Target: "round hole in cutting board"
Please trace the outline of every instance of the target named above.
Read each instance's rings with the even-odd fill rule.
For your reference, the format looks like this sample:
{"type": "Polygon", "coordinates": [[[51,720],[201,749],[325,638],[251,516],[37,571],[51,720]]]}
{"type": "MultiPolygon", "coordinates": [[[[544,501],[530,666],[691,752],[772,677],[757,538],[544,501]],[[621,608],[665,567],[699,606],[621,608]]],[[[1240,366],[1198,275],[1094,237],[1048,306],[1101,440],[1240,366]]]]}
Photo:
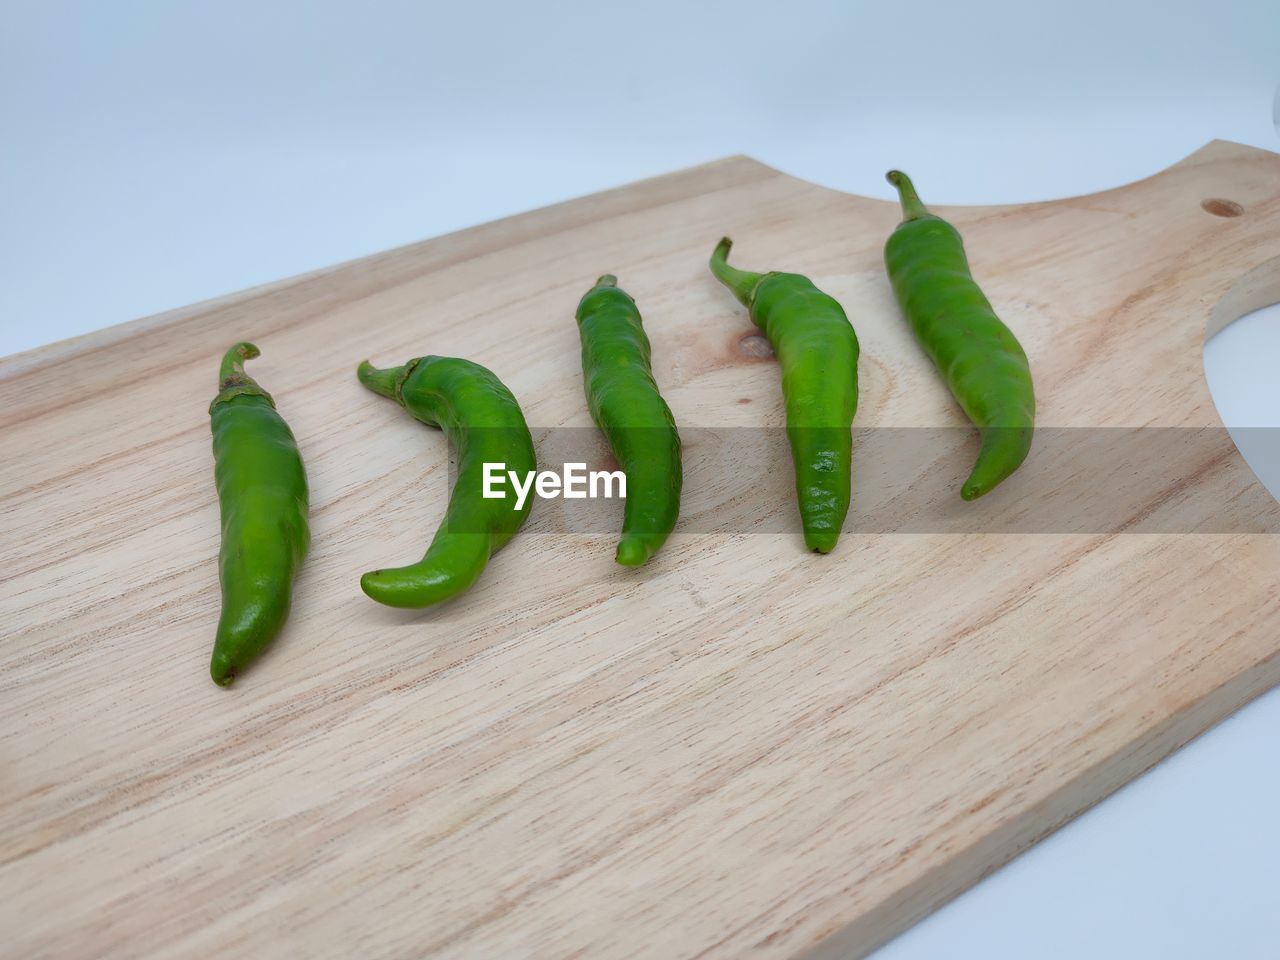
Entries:
{"type": "Polygon", "coordinates": [[[1280,354],[1280,257],[1256,267],[1240,278],[1212,310],[1203,357],[1206,381],[1220,417],[1247,464],[1271,495],[1280,501],[1280,378],[1275,377],[1275,357],[1280,354]]]}
{"type": "Polygon", "coordinates": [[[1202,201],[1201,206],[1206,212],[1219,217],[1237,217],[1244,213],[1244,209],[1240,204],[1230,200],[1221,198],[1209,198],[1202,201]]]}
{"type": "Polygon", "coordinates": [[[774,355],[772,347],[764,336],[758,333],[749,333],[741,336],[737,343],[737,350],[742,356],[755,360],[771,359],[774,355]]]}

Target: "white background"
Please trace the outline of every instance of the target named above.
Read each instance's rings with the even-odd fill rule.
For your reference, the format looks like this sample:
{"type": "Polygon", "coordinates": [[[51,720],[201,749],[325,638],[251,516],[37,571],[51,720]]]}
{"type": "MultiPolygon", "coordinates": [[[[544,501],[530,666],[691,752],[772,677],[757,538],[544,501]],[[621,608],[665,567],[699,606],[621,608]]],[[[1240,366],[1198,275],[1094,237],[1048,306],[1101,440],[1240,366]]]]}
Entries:
{"type": "MultiPolygon", "coordinates": [[[[201,4],[0,0],[0,355],[265,281],[732,153],[745,152],[788,172],[847,191],[888,198],[884,169],[902,165],[937,203],[1022,202],[1105,189],[1158,171],[1216,136],[1280,151],[1273,99],[1280,76],[1280,4],[1273,0],[1219,2],[875,3],[463,3],[230,0],[201,4]]],[[[1280,946],[1280,692],[1241,712],[886,947],[877,958],[1276,958],[1280,946]]],[[[1228,424],[1280,426],[1280,309],[1236,323],[1208,345],[1205,358],[1216,400],[1228,424]]]]}

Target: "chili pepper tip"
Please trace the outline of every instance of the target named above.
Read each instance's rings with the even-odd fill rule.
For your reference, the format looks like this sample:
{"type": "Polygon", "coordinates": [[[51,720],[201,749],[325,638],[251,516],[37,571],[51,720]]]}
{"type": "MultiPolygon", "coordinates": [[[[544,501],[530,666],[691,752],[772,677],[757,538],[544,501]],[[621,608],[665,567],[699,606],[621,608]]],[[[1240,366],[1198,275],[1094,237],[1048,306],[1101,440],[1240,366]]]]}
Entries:
{"type": "Polygon", "coordinates": [[[232,665],[229,657],[224,653],[219,652],[214,655],[210,671],[213,681],[219,686],[226,687],[231,685],[235,679],[236,672],[232,665]]]}
{"type": "Polygon", "coordinates": [[[649,557],[651,552],[641,538],[634,536],[624,536],[617,546],[615,557],[617,563],[624,566],[635,567],[643,565],[649,557]]]}

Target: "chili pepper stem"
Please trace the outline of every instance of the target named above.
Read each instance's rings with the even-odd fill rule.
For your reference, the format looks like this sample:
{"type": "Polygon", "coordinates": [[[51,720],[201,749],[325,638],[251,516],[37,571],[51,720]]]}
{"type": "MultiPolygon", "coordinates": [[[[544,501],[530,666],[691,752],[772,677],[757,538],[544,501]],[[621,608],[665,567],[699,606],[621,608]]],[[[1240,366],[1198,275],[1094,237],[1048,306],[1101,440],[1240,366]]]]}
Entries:
{"type": "Polygon", "coordinates": [[[399,402],[398,381],[402,368],[398,367],[385,369],[376,368],[365,359],[358,367],[357,374],[361,383],[369,389],[378,394],[399,402]]]}
{"type": "Polygon", "coordinates": [[[255,345],[248,342],[241,342],[236,344],[227,351],[223,358],[219,372],[220,390],[224,390],[229,387],[241,385],[248,385],[257,388],[258,384],[245,372],[244,365],[246,361],[260,356],[260,349],[255,345]]]}
{"type": "Polygon", "coordinates": [[[603,274],[597,280],[595,286],[598,287],[617,287],[617,277],[612,274],[603,274]]]}
{"type": "Polygon", "coordinates": [[[920,199],[910,178],[903,172],[896,170],[891,170],[886,173],[886,180],[897,189],[904,216],[904,222],[916,220],[931,216],[928,209],[920,199]]]}
{"type": "Polygon", "coordinates": [[[761,274],[741,270],[729,265],[727,261],[728,254],[733,244],[731,238],[725,237],[720,240],[710,259],[710,268],[714,276],[726,286],[744,306],[751,308],[754,291],[762,278],[761,274]]]}

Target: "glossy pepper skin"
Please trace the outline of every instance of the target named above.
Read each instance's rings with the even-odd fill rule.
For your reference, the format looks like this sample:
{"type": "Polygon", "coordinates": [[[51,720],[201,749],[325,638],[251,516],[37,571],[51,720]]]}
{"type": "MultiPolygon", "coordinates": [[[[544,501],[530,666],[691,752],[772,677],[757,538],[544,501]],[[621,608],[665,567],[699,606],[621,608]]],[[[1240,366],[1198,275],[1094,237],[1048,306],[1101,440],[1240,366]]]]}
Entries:
{"type": "Polygon", "coordinates": [[[399,367],[380,370],[365,362],[358,369],[359,380],[370,390],[399,402],[415,419],[444,430],[456,452],[457,473],[445,517],[422,560],[409,566],[376,570],[363,575],[360,586],[370,598],[392,607],[423,608],[459,595],[476,582],[491,556],[516,534],[529,515],[533,497],[532,490],[519,510],[515,509],[517,498],[509,481],[498,488],[504,497],[484,499],[484,463],[503,463],[503,473],[516,470],[521,478],[538,469],[532,439],[519,405],[507,387],[487,368],[463,359],[429,356],[414,359],[399,367]]]}
{"type": "Polygon", "coordinates": [[[751,319],[770,341],[780,364],[788,434],[794,462],[797,495],[806,547],[825,554],[835,547],[850,503],[852,437],[850,428],[857,408],[859,341],[841,305],[802,275],[776,272],[761,274],[736,269],[726,262],[732,240],[723,238],[709,261],[713,274],[749,309],[751,319]]]}
{"type": "Polygon", "coordinates": [[[603,275],[582,298],[575,314],[580,334],[585,392],[592,418],[606,436],[615,457],[628,480],[622,534],[616,550],[616,561],[623,566],[641,566],[661,548],[675,525],[679,511],[682,482],[681,443],[671,411],[661,395],[651,372],[651,347],[634,300],[618,286],[614,275],[603,275]]]}
{"type": "Polygon", "coordinates": [[[968,502],[987,493],[1017,470],[1030,451],[1034,427],[1035,401],[1029,361],[1018,340],[998,317],[971,275],[960,234],[950,223],[928,212],[907,175],[892,170],[886,176],[899,192],[904,218],[885,244],[885,261],[895,295],[914,334],[943,377],[955,399],[981,433],[981,448],[971,472],[961,489],[961,497],[968,502]]]}
{"type": "Polygon", "coordinates": [[[220,371],[220,391],[210,406],[215,473],[221,517],[220,577],[223,604],[211,660],[211,675],[216,684],[227,686],[269,646],[283,626],[289,613],[293,582],[309,546],[308,485],[295,438],[268,394],[244,370],[244,362],[260,355],[256,345],[239,342],[226,353],[220,371]]]}

